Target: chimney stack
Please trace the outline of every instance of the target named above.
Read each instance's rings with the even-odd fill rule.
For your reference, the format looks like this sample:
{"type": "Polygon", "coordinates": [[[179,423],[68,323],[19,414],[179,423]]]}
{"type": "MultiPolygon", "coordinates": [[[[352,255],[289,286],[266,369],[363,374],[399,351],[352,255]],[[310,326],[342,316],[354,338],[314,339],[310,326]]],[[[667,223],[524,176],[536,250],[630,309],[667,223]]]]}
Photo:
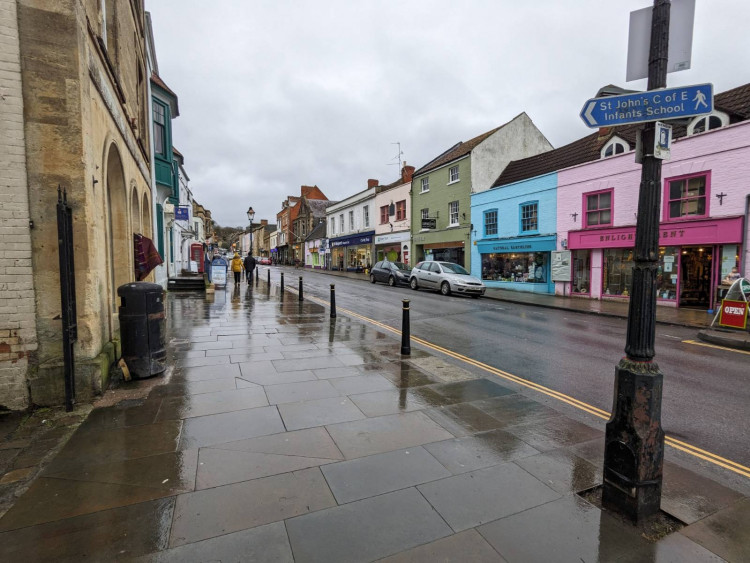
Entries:
{"type": "Polygon", "coordinates": [[[412,166],[408,166],[405,160],[401,172],[402,182],[404,183],[411,182],[412,180],[415,169],[416,168],[412,166]]]}
{"type": "Polygon", "coordinates": [[[368,179],[367,183],[368,189],[370,189],[378,186],[379,184],[379,180],[375,179],[368,179]]]}
{"type": "Polygon", "coordinates": [[[268,221],[267,219],[263,219],[260,221],[260,225],[262,226],[266,226],[268,225],[268,221]]]}

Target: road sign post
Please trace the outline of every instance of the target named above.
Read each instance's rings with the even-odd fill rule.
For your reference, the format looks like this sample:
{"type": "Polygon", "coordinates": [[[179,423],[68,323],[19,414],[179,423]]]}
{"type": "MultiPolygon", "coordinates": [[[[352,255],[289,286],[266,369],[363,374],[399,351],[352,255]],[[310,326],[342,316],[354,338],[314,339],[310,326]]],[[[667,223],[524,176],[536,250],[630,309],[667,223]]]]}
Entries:
{"type": "MultiPolygon", "coordinates": [[[[664,434],[661,424],[662,374],[654,359],[655,326],[659,245],[659,217],[661,189],[661,161],[652,154],[644,154],[639,192],[634,261],[625,350],[626,355],[616,367],[614,403],[610,420],[606,423],[602,502],[604,507],[622,515],[634,522],[645,520],[660,511],[664,445],[664,434]]],[[[654,0],[649,62],[648,88],[664,96],[666,82],[670,8],[670,0],[654,0]]],[[[652,153],[655,141],[655,121],[666,116],[657,114],[642,130],[642,145],[647,153],[652,153]]],[[[594,115],[595,108],[587,102],[581,115],[590,127],[600,125],[594,115]]],[[[608,112],[598,106],[604,120],[609,120],[608,112]]],[[[711,99],[705,94],[707,103],[711,99]]]]}
{"type": "Polygon", "coordinates": [[[711,113],[713,109],[713,85],[711,83],[666,89],[665,88],[643,92],[587,100],[579,115],[588,127],[595,128],[697,116],[711,113]]]}

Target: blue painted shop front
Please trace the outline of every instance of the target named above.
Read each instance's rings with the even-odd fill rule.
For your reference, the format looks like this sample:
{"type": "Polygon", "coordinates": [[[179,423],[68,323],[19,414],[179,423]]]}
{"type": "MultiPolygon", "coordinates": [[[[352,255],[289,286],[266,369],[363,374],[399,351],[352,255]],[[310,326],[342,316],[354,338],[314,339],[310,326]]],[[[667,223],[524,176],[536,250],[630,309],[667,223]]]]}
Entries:
{"type": "Polygon", "coordinates": [[[528,292],[554,294],[554,283],[551,279],[551,252],[556,250],[557,235],[546,235],[479,241],[475,242],[479,256],[480,272],[473,268],[472,273],[483,280],[487,287],[528,292]]]}

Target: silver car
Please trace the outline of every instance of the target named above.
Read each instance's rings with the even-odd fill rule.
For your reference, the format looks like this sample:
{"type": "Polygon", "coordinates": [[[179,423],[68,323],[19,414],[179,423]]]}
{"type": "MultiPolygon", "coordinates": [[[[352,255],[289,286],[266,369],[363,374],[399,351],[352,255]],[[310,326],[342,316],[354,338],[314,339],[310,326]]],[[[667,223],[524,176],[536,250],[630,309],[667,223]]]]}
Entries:
{"type": "Polygon", "coordinates": [[[410,287],[415,290],[421,288],[438,290],[446,296],[452,293],[470,295],[475,299],[485,294],[486,287],[481,280],[470,275],[468,271],[458,264],[447,262],[425,261],[419,263],[412,269],[410,279],[410,287]]]}

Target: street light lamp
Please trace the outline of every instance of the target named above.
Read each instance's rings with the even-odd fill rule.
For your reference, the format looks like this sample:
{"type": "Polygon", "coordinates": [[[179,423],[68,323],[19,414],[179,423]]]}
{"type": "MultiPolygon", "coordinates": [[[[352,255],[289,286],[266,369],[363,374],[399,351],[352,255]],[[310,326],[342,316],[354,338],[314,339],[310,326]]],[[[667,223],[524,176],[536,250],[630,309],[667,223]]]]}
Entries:
{"type": "Polygon", "coordinates": [[[255,214],[254,210],[253,210],[252,206],[250,206],[247,211],[247,215],[250,225],[250,240],[249,238],[250,246],[250,253],[252,256],[252,248],[253,244],[252,237],[252,226],[255,214]]]}

